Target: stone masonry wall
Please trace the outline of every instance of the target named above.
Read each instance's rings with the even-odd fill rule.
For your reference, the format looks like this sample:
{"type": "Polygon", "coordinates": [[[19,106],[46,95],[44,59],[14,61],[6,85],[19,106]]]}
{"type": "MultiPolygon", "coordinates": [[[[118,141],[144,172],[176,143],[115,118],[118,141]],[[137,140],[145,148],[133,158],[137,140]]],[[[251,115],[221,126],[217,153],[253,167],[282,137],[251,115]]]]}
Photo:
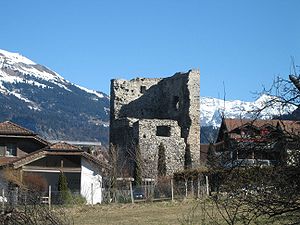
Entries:
{"type": "Polygon", "coordinates": [[[176,121],[172,120],[142,119],[134,124],[134,136],[138,137],[138,142],[141,150],[141,154],[143,162],[143,176],[150,178],[156,177],[157,173],[158,163],[158,153],[159,145],[162,143],[165,147],[167,175],[171,175],[175,172],[182,169],[184,166],[184,159],[185,149],[186,145],[183,138],[181,138],[181,129],[176,121]],[[170,128],[170,136],[157,136],[157,128],[158,126],[170,128]]]}
{"type": "Polygon", "coordinates": [[[190,145],[190,149],[192,157],[192,164],[195,168],[200,162],[200,123],[199,119],[200,115],[200,73],[196,70],[192,70],[185,73],[179,73],[167,78],[156,78],[152,79],[144,78],[137,78],[129,81],[123,80],[111,80],[111,101],[110,142],[118,147],[124,153],[125,149],[133,148],[131,143],[140,144],[141,151],[144,156],[148,166],[152,166],[154,171],[157,165],[153,154],[156,154],[156,146],[160,140],[163,142],[169,155],[173,155],[170,159],[168,171],[173,171],[183,169],[184,152],[182,143],[190,145]],[[171,137],[158,137],[154,134],[154,129],[166,122],[171,128],[171,137]],[[148,162],[149,157],[146,155],[151,155],[153,160],[148,162]],[[140,136],[142,131],[146,138],[140,136]],[[149,129],[148,134],[145,126],[149,129]],[[178,155],[178,157],[173,157],[174,155],[178,155]]]}

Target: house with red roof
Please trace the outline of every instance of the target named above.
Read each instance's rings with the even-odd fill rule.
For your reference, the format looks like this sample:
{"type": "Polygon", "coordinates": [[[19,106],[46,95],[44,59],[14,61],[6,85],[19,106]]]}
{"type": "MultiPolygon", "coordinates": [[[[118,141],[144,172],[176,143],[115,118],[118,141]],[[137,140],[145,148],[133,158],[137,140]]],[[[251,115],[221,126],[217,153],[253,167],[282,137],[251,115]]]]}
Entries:
{"type": "MultiPolygon", "coordinates": [[[[60,174],[63,173],[67,179],[68,187],[72,193],[76,192],[87,199],[87,203],[93,204],[102,202],[102,195],[103,177],[109,168],[107,163],[82,150],[81,148],[64,142],[60,142],[52,144],[43,139],[33,132],[11,122],[5,121],[7,122],[0,123],[0,169],[9,168],[18,171],[21,180],[30,175],[41,177],[47,182],[54,194],[58,191],[58,182],[60,174]]],[[[8,184],[4,181],[3,177],[0,185],[4,186],[8,184]]]]}
{"type": "Polygon", "coordinates": [[[266,120],[234,119],[223,119],[218,134],[214,148],[217,154],[225,166],[240,166],[263,165],[274,165],[282,163],[292,163],[292,154],[290,153],[300,148],[297,145],[298,141],[295,141],[300,134],[300,121],[280,120],[266,120]]]}

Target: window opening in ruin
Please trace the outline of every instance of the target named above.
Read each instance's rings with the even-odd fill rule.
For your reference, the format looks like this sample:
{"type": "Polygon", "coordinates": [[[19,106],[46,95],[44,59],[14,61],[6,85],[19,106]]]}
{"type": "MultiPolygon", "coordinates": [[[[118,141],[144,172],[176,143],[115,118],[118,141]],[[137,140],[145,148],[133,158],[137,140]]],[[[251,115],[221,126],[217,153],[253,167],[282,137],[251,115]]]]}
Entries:
{"type": "Polygon", "coordinates": [[[179,96],[173,96],[172,105],[173,109],[175,109],[177,111],[179,108],[179,96]]]}
{"type": "Polygon", "coordinates": [[[156,136],[169,137],[171,136],[171,127],[169,126],[157,126],[156,132],[156,136]]]}
{"type": "Polygon", "coordinates": [[[146,138],[146,135],[144,133],[143,138],[146,138]]]}
{"type": "Polygon", "coordinates": [[[140,89],[140,93],[145,93],[146,89],[147,91],[146,86],[141,86],[140,89]]]}

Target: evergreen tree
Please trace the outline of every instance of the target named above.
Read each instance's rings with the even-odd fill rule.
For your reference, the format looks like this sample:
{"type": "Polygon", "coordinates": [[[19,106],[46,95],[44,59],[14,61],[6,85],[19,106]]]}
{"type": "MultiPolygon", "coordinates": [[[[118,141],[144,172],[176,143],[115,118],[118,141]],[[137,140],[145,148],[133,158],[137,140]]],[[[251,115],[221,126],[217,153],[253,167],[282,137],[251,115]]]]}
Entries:
{"type": "Polygon", "coordinates": [[[160,143],[158,151],[158,169],[157,167],[158,173],[158,177],[161,177],[166,176],[167,169],[166,168],[166,161],[165,148],[163,144],[164,143],[160,143]]]}
{"type": "Polygon", "coordinates": [[[134,177],[134,181],[136,186],[140,186],[142,183],[142,158],[141,154],[140,147],[138,144],[135,149],[135,160],[134,177]]]}
{"type": "Polygon", "coordinates": [[[207,165],[208,167],[213,169],[218,167],[219,165],[219,160],[217,156],[214,148],[212,143],[210,143],[208,148],[207,155],[207,165]]]}
{"type": "Polygon", "coordinates": [[[67,179],[63,172],[61,172],[59,176],[58,185],[58,190],[60,193],[60,199],[63,204],[66,203],[70,203],[71,199],[72,198],[71,193],[68,187],[67,179]]]}
{"type": "Polygon", "coordinates": [[[191,145],[187,144],[185,149],[184,162],[184,168],[187,169],[191,168],[192,166],[192,162],[191,155],[190,146],[191,145]]]}

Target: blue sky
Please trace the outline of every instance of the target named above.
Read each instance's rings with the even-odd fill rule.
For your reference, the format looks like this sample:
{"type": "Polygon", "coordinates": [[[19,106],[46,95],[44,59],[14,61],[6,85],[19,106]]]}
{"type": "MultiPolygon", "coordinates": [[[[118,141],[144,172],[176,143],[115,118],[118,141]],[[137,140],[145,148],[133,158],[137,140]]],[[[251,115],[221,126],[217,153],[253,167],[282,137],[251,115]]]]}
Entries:
{"type": "Polygon", "coordinates": [[[296,64],[300,65],[300,37],[299,22],[300,0],[220,0],[216,1],[186,0],[154,0],[148,1],[138,0],[134,1],[128,0],[53,0],[49,1],[33,0],[3,0],[0,4],[1,25],[0,30],[0,48],[9,51],[18,52],[27,57],[54,70],[71,82],[93,89],[109,93],[110,79],[117,78],[131,79],[138,76],[143,77],[164,77],[172,75],[179,71],[186,71],[192,68],[199,68],[201,72],[201,96],[223,97],[223,81],[225,85],[227,99],[253,100],[254,96],[251,92],[260,91],[263,85],[269,88],[274,77],[278,75],[286,77],[290,72],[291,61],[289,56],[294,56],[296,64]]]}

